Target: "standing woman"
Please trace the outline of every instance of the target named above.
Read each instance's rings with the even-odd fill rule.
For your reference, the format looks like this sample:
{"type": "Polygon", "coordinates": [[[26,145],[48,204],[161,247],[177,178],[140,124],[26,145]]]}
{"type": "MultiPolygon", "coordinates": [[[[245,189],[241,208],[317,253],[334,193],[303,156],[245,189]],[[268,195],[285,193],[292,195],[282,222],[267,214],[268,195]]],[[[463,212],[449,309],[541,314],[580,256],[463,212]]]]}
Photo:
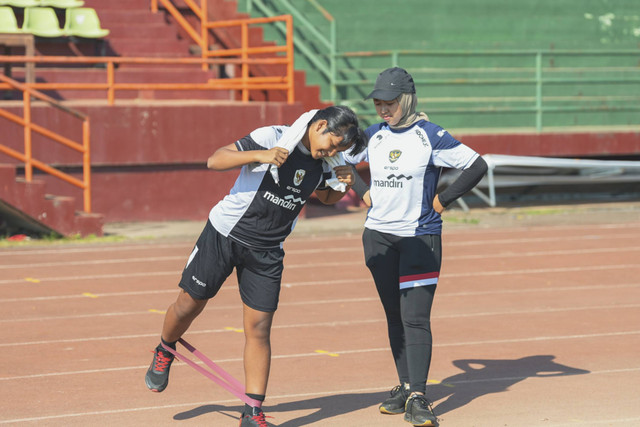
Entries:
{"type": "Polygon", "coordinates": [[[377,114],[385,121],[369,127],[365,132],[369,140],[367,150],[358,155],[345,156],[346,161],[353,164],[368,160],[371,177],[370,190],[356,182],[354,189],[371,206],[366,219],[363,240],[366,263],[372,275],[387,318],[389,340],[400,384],[391,390],[390,397],[379,406],[382,414],[405,414],[404,419],[415,426],[435,426],[436,418],[425,395],[432,350],[430,315],[441,266],[441,214],[446,207],[476,185],[487,170],[486,162],[473,150],[452,137],[446,130],[429,121],[425,113],[416,113],[417,97],[414,83],[410,74],[402,68],[394,67],[379,73],[374,89],[366,99],[373,99],[377,114]],[[444,191],[436,193],[439,178],[443,167],[462,170],[460,176],[444,191]]]}

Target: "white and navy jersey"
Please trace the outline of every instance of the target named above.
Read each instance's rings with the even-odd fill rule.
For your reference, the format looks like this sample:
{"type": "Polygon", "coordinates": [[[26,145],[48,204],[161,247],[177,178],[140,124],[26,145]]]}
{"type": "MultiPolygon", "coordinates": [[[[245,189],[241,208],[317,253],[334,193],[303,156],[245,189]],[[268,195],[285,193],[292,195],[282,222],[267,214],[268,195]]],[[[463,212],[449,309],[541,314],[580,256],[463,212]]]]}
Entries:
{"type": "Polygon", "coordinates": [[[434,211],[432,205],[442,168],[466,169],[478,158],[477,153],[454,138],[439,126],[423,119],[408,128],[400,130],[393,130],[384,122],[369,127],[365,132],[369,140],[367,150],[357,156],[345,155],[345,161],[356,164],[362,161],[368,161],[371,175],[370,192],[372,205],[368,213],[365,227],[374,230],[399,236],[409,236],[441,233],[442,223],[440,215],[434,211]]]}
{"type": "MultiPolygon", "coordinates": [[[[213,207],[209,215],[209,220],[218,232],[248,247],[263,249],[281,247],[286,237],[291,233],[302,207],[318,185],[331,176],[331,172],[322,160],[313,159],[310,152],[299,142],[297,147],[290,153],[286,161],[278,170],[279,184],[275,183],[267,165],[252,164],[243,166],[230,194],[213,207]]],[[[271,126],[258,129],[234,143],[239,151],[270,149],[275,146],[287,127],[281,126],[271,126]]]]}

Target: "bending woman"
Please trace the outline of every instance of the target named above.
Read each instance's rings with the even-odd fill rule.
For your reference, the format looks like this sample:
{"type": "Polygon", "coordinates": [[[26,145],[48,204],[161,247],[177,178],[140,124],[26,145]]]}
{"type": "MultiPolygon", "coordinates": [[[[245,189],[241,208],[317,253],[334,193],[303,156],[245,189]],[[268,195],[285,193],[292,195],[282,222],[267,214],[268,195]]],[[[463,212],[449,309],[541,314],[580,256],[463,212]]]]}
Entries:
{"type": "Polygon", "coordinates": [[[283,242],[291,232],[306,200],[315,192],[319,200],[328,204],[336,203],[347,191],[354,178],[350,166],[330,167],[328,161],[340,152],[350,149],[352,153],[359,153],[364,147],[365,142],[355,113],[346,107],[334,106],[305,113],[291,127],[271,126],[259,128],[234,143],[220,148],[208,159],[207,167],[216,171],[241,169],[232,191],[214,206],[182,273],[179,295],[174,303],[170,305],[165,316],[159,343],[155,349],[152,362],[145,375],[146,386],[152,391],[161,392],[168,386],[170,366],[175,357],[166,347],[174,349],[178,341],[235,269],[242,303],[245,340],[244,353],[245,387],[247,395],[255,405],[246,404],[241,416],[240,427],[264,427],[268,425],[261,407],[265,398],[271,359],[270,333],[273,317],[278,305],[284,258],[283,242]],[[340,190],[328,188],[328,181],[332,181],[340,190]],[[347,185],[342,188],[335,180],[347,185]]]}

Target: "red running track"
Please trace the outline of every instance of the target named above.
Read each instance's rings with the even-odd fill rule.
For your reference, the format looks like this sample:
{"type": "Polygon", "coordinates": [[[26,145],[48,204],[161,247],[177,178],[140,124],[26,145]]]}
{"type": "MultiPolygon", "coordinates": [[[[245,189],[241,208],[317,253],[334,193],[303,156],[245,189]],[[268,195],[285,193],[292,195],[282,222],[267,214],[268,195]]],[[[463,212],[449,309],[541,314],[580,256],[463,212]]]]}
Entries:
{"type": "MultiPolygon", "coordinates": [[[[443,269],[433,313],[434,351],[428,391],[442,426],[640,426],[640,222],[622,224],[500,228],[483,230],[459,228],[445,232],[443,269]]],[[[168,389],[161,394],[147,391],[143,378],[159,336],[164,310],[176,298],[178,277],[195,239],[134,241],[124,243],[30,246],[0,250],[0,321],[1,325],[0,424],[50,426],[139,426],[144,425],[237,426],[241,402],[182,362],[174,364],[168,389]]],[[[379,415],[377,407],[397,381],[387,342],[385,320],[363,259],[359,235],[332,237],[293,236],[286,244],[284,285],[273,329],[273,362],[265,410],[276,426],[409,426],[400,416],[379,415]]],[[[234,277],[194,323],[185,338],[238,378],[242,378],[242,330],[240,302],[234,277]]]]}

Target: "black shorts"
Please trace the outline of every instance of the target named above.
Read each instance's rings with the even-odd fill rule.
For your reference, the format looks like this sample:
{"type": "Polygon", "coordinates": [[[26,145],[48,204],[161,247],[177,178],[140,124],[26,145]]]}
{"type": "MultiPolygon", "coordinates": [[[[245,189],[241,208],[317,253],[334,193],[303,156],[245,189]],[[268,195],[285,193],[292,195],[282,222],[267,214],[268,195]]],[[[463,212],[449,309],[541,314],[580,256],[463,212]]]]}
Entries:
{"type": "Polygon", "coordinates": [[[248,306],[256,310],[267,312],[274,312],[278,305],[283,269],[284,250],[278,248],[266,250],[251,249],[241,245],[235,241],[222,235],[208,221],[204,229],[197,241],[184,269],[179,286],[195,299],[209,299],[215,296],[235,267],[242,301],[248,306]]]}

